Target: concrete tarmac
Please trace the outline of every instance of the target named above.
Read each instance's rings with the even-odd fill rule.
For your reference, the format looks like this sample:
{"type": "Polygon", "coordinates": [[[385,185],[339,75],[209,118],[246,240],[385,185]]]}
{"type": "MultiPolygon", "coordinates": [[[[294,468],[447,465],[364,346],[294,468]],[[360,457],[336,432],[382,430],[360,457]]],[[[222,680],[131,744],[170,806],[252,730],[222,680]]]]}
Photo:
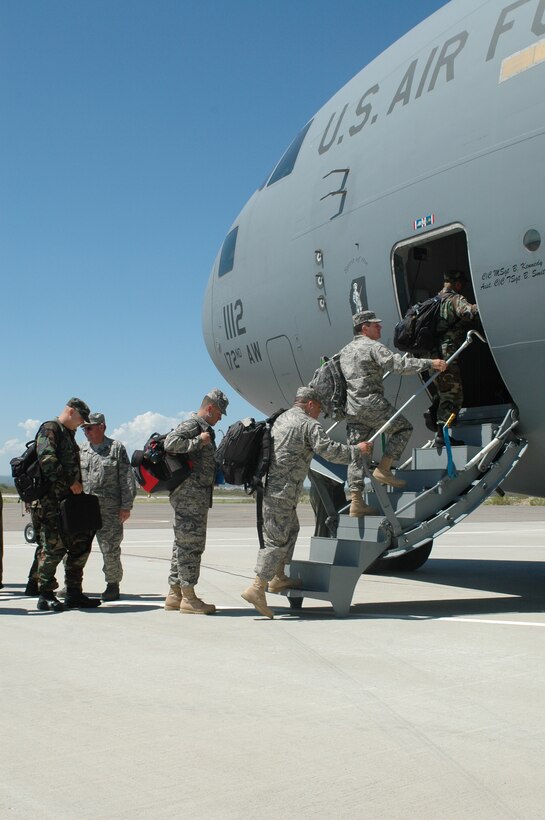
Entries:
{"type": "MultiPolygon", "coordinates": [[[[430,560],[417,573],[394,576],[363,576],[357,586],[350,618],[340,619],[318,601],[305,600],[301,612],[291,611],[283,597],[268,595],[277,615],[272,622],[261,617],[239,597],[252,578],[257,546],[253,505],[218,505],[212,510],[198,593],[219,608],[215,616],[188,617],[163,610],[171,552],[170,506],[156,501],[137,504],[124,538],[122,599],[93,611],[37,612],[36,601],[22,594],[34,548],[23,540],[23,520],[16,505],[5,504],[4,590],[0,591],[1,686],[4,748],[0,817],[27,818],[191,818],[348,818],[543,818],[545,794],[541,763],[545,755],[545,723],[542,694],[545,666],[545,507],[484,507],[436,541],[430,560]]],[[[85,572],[85,592],[98,595],[104,587],[100,552],[94,547],[85,572]]],[[[302,528],[295,557],[306,557],[312,527],[310,507],[300,506],[302,528]]]]}

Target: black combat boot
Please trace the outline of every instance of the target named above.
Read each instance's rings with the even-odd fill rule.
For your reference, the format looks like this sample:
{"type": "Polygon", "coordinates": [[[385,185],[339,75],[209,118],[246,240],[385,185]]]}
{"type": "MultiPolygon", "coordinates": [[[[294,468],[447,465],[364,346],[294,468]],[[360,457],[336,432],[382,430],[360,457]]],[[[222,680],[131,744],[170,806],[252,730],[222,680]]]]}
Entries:
{"type": "Polygon", "coordinates": [[[31,597],[35,597],[39,596],[39,584],[37,580],[33,578],[29,578],[27,584],[25,588],[25,595],[31,597]]]}
{"type": "Polygon", "coordinates": [[[110,583],[108,582],[104,591],[101,596],[102,601],[106,602],[118,600],[120,596],[119,587],[119,583],[110,583]]]}
{"type": "Polygon", "coordinates": [[[84,594],[81,590],[71,588],[67,588],[64,604],[67,608],[80,608],[89,609],[98,607],[101,603],[100,599],[96,598],[90,598],[84,594]]]}
{"type": "Polygon", "coordinates": [[[37,609],[41,611],[47,611],[49,610],[57,612],[63,611],[65,607],[62,602],[58,600],[53,591],[44,591],[39,594],[37,606],[37,609]]]}

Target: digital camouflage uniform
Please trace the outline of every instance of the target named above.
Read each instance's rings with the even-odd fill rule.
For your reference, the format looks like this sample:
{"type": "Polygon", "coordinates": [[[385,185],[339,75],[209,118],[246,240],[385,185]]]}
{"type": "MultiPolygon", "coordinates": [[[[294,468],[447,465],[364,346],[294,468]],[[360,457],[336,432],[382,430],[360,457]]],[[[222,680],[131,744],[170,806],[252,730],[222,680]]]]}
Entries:
{"type": "Polygon", "coordinates": [[[44,476],[51,481],[51,486],[45,496],[40,499],[41,517],[40,541],[42,549],[39,570],[40,592],[53,591],[58,586],[55,576],[56,567],[66,554],[65,571],[66,589],[81,591],[84,568],[90,553],[93,533],[81,533],[70,535],[63,534],[60,527],[59,506],[60,502],[69,496],[71,485],[81,480],[81,475],[78,446],[75,441],[75,433],[62,425],[58,420],[43,423],[39,429],[36,438],[38,459],[44,476]]]}
{"type": "Polygon", "coordinates": [[[131,510],[136,492],[135,480],[126,450],[122,443],[105,436],[102,444],[94,445],[87,441],[80,447],[80,456],[83,486],[86,493],[98,496],[103,527],[95,533],[103,556],[103,569],[107,583],[117,584],[121,582],[123,574],[121,559],[121,543],[123,539],[123,526],[119,517],[120,510],[131,510]]]}
{"type": "Polygon", "coordinates": [[[196,586],[199,577],[201,558],[206,542],[206,530],[208,511],[212,503],[212,496],[216,470],[214,455],[215,449],[213,428],[199,415],[192,413],[189,419],[180,423],[165,439],[165,451],[173,455],[184,453],[189,455],[193,465],[190,476],[170,493],[169,499],[174,511],[174,541],[169,582],[171,586],[178,585],[182,588],[196,586]],[[212,440],[210,444],[203,444],[200,436],[202,432],[208,432],[212,440]]]}
{"type": "MultiPolygon", "coordinates": [[[[461,345],[465,339],[470,324],[478,313],[478,307],[469,303],[464,296],[447,287],[438,294],[443,298],[440,309],[440,318],[437,325],[437,335],[440,341],[432,355],[447,360],[461,345]]],[[[457,415],[463,404],[463,391],[459,362],[456,360],[450,364],[445,372],[439,374],[434,383],[437,394],[435,402],[437,406],[437,423],[444,425],[452,413],[457,415]]]]}
{"type": "MultiPolygon", "coordinates": [[[[347,442],[353,445],[367,440],[395,413],[395,409],[384,396],[383,379],[384,374],[389,371],[406,375],[415,374],[432,367],[431,359],[404,358],[400,355],[391,351],[380,342],[359,334],[340,351],[340,364],[347,383],[347,442]]],[[[399,415],[387,430],[387,443],[384,454],[395,460],[399,458],[409,440],[413,427],[403,415],[399,415]]],[[[348,470],[348,486],[351,491],[363,490],[364,483],[361,465],[356,461],[351,461],[348,470]]]]}
{"type": "Polygon", "coordinates": [[[295,406],[279,416],[272,427],[272,450],[271,461],[263,499],[263,526],[264,548],[259,550],[256,569],[256,573],[260,578],[270,581],[282,565],[290,562],[299,530],[299,524],[296,509],[312,457],[314,452],[330,462],[345,464],[358,457],[359,449],[331,441],[320,423],[306,414],[302,408],[295,406]]]}

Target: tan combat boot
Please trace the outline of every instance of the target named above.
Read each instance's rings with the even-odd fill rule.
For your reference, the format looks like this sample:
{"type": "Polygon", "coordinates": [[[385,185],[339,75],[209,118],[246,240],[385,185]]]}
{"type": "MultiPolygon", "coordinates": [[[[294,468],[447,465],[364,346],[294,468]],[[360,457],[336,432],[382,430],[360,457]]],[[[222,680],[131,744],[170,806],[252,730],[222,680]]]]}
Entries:
{"type": "Polygon", "coordinates": [[[287,589],[300,589],[302,585],[302,581],[299,579],[291,578],[286,576],[284,568],[286,566],[282,563],[274,578],[268,582],[268,591],[272,593],[277,593],[287,589]]]}
{"type": "Polygon", "coordinates": [[[216,613],[216,609],[215,605],[205,603],[195,595],[194,588],[192,587],[182,587],[182,594],[183,596],[179,608],[180,612],[184,614],[203,614],[207,615],[216,613]]]}
{"type": "Polygon", "coordinates": [[[268,582],[257,575],[252,585],[245,590],[241,595],[242,598],[253,605],[259,613],[271,619],[274,619],[274,613],[267,605],[265,590],[268,582]]]}
{"type": "Polygon", "coordinates": [[[362,517],[366,515],[377,515],[378,511],[374,508],[368,505],[363,501],[362,492],[358,490],[351,491],[351,501],[349,513],[349,517],[362,517]]]}
{"type": "Polygon", "coordinates": [[[164,606],[165,610],[178,611],[182,600],[182,596],[181,589],[179,585],[170,585],[169,592],[166,597],[164,606]]]}
{"type": "Polygon", "coordinates": [[[383,456],[380,462],[373,472],[373,477],[382,484],[386,484],[396,488],[402,488],[406,486],[406,482],[400,479],[397,479],[391,472],[392,457],[387,456],[383,456]]]}

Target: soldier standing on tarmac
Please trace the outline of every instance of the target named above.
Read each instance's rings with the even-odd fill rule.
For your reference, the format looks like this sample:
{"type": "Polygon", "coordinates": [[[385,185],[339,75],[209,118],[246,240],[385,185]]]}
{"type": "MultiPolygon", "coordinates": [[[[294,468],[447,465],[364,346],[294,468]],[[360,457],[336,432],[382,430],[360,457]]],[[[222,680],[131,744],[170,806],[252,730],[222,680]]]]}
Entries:
{"type": "Polygon", "coordinates": [[[93,608],[100,605],[100,600],[89,598],[82,593],[83,571],[91,549],[93,533],[66,534],[60,530],[59,507],[61,502],[72,493],[77,495],[83,492],[78,446],[75,441],[75,432],[82,423],[89,421],[89,407],[80,399],[75,397],[70,399],[57,419],[45,422],[40,426],[36,438],[38,460],[43,474],[51,483],[47,493],[40,499],[41,515],[41,530],[40,534],[42,550],[39,569],[39,595],[37,609],[61,611],[65,608],[93,608]],[[65,556],[66,597],[64,605],[54,594],[58,585],[55,576],[56,567],[65,556]]]}
{"type": "Polygon", "coordinates": [[[184,614],[213,614],[217,610],[213,604],[206,604],[196,596],[194,588],[199,578],[201,557],[205,548],[208,511],[212,504],[212,496],[216,473],[214,433],[213,427],[227,411],[228,399],[222,391],[216,387],[205,396],[199,409],[167,435],[164,445],[165,452],[172,455],[187,454],[193,463],[192,470],[188,478],[170,492],[170,502],[174,512],[174,540],[169,584],[170,588],[165,601],[165,610],[176,610],[184,614]]]}
{"type": "MultiPolygon", "coordinates": [[[[384,396],[383,377],[387,371],[408,375],[432,369],[444,372],[446,365],[442,359],[419,359],[402,356],[391,351],[380,342],[382,320],[372,311],[368,310],[353,315],[354,339],[340,351],[340,364],[347,383],[347,438],[350,445],[368,439],[395,413],[395,409],[384,396]]],[[[405,486],[405,482],[395,477],[391,471],[392,462],[400,457],[410,437],[413,427],[404,416],[400,414],[387,431],[388,441],[382,458],[372,476],[381,483],[400,488],[405,486]]],[[[355,461],[348,468],[348,484],[351,495],[350,517],[359,517],[373,512],[364,504],[362,494],[364,483],[362,469],[355,461]]]]}
{"type": "MultiPolygon", "coordinates": [[[[437,348],[431,353],[447,360],[463,343],[469,325],[478,314],[478,306],[468,302],[461,293],[467,280],[464,271],[451,270],[444,274],[444,287],[438,294],[441,298],[440,317],[437,324],[436,334],[438,339],[437,348]]],[[[426,423],[431,429],[436,429],[435,442],[437,447],[442,447],[444,443],[443,428],[453,413],[456,417],[463,404],[463,390],[459,363],[456,359],[449,366],[447,371],[440,374],[433,384],[437,394],[431,406],[425,415],[426,423]]],[[[451,445],[462,445],[463,441],[450,437],[451,445]]]]}
{"type": "Polygon", "coordinates": [[[136,484],[126,449],[122,443],[105,436],[106,423],[103,413],[91,413],[88,421],[82,425],[87,441],[80,447],[80,457],[84,492],[98,496],[103,527],[95,534],[104,559],[103,569],[107,586],[101,596],[103,602],[119,600],[119,587],[123,574],[121,559],[121,543],[123,539],[123,524],[130,516],[136,491],[136,484]]]}
{"type": "Polygon", "coordinates": [[[328,437],[318,419],[321,409],[321,398],[313,388],[302,387],[297,390],[295,402],[292,408],[278,416],[271,430],[272,448],[271,460],[263,500],[263,532],[264,548],[259,550],[254,583],[242,593],[243,599],[249,602],[263,615],[272,619],[274,614],[267,604],[265,592],[268,584],[269,592],[279,592],[285,589],[300,587],[300,582],[286,576],[285,567],[291,561],[299,530],[299,524],[296,509],[312,457],[315,453],[334,463],[346,464],[371,452],[371,446],[365,442],[350,446],[335,442],[328,437]]]}

